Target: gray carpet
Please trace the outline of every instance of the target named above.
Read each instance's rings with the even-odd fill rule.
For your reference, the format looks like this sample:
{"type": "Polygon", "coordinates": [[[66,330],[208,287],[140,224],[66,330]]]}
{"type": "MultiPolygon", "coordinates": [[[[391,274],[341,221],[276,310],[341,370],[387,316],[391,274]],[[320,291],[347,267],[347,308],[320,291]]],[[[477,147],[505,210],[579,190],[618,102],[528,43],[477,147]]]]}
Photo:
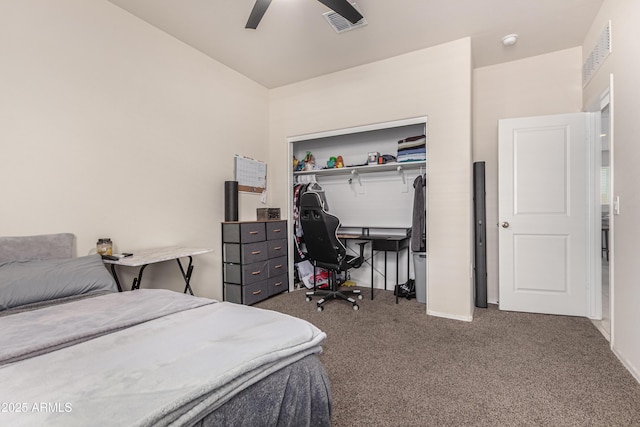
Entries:
{"type": "Polygon", "coordinates": [[[640,426],[640,386],[609,349],[609,344],[588,319],[498,311],[494,305],[487,309],[476,309],[473,323],[426,316],[425,305],[402,298],[397,306],[392,291],[377,291],[372,302],[368,290],[363,289],[364,299],[358,312],[345,302],[331,301],[322,313],[317,312],[313,302],[305,302],[303,290],[282,294],[259,303],[256,307],[275,310],[308,320],[328,334],[322,358],[331,379],[333,398],[333,426],[640,426]]]}

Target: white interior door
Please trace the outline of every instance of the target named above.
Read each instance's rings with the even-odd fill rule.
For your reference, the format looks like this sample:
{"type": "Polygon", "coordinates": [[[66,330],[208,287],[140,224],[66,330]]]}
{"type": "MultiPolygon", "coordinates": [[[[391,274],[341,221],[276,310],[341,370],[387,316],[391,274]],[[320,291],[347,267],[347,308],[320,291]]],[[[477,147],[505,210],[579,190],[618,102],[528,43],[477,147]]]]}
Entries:
{"type": "Polygon", "coordinates": [[[591,112],[559,115],[500,120],[499,128],[499,308],[507,310],[566,315],[586,316],[588,311],[589,279],[588,267],[591,241],[589,236],[591,196],[589,185],[589,158],[594,118],[591,112]]]}

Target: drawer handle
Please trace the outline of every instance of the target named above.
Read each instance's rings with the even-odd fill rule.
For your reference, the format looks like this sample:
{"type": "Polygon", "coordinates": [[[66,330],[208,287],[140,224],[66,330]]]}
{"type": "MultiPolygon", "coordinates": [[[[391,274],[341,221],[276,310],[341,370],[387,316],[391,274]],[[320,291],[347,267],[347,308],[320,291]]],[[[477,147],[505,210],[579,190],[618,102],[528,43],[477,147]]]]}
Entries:
{"type": "Polygon", "coordinates": [[[283,267],[283,265],[277,265],[273,267],[276,269],[278,269],[283,267]]]}
{"type": "Polygon", "coordinates": [[[261,274],[261,271],[255,271],[250,274],[254,275],[258,275],[261,274]]]}
{"type": "Polygon", "coordinates": [[[257,295],[261,294],[261,292],[263,291],[260,290],[252,292],[252,295],[257,295]]]}
{"type": "Polygon", "coordinates": [[[252,251],[251,254],[253,255],[257,255],[261,253],[261,251],[259,250],[255,251],[252,251]]]}
{"type": "Polygon", "coordinates": [[[249,234],[251,235],[255,235],[259,233],[258,231],[250,231],[249,234]]]}
{"type": "Polygon", "coordinates": [[[280,246],[276,247],[274,247],[274,250],[280,250],[283,248],[280,246]]]}
{"type": "Polygon", "coordinates": [[[273,285],[277,287],[279,286],[282,286],[283,283],[282,282],[278,282],[273,285]]]}
{"type": "Polygon", "coordinates": [[[281,232],[281,229],[273,229],[273,232],[276,233],[277,233],[281,232]]]}

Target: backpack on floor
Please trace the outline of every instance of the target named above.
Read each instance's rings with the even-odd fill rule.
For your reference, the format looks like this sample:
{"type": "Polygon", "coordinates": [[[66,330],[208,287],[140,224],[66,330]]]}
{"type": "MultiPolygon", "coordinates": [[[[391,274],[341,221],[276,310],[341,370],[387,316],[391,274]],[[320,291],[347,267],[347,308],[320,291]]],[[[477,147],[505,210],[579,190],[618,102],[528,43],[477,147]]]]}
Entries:
{"type": "Polygon", "coordinates": [[[416,297],[415,279],[410,279],[405,283],[396,285],[394,291],[394,296],[397,294],[398,297],[403,297],[409,299],[409,300],[416,297]]]}

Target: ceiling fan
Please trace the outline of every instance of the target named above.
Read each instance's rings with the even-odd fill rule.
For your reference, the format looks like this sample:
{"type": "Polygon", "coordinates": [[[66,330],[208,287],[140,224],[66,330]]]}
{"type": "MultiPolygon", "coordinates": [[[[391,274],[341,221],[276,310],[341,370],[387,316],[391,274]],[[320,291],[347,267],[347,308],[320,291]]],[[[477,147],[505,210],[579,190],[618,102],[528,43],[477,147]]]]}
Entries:
{"type": "MultiPolygon", "coordinates": [[[[348,0],[317,0],[352,23],[355,24],[364,17],[350,4],[348,0]]],[[[246,25],[245,28],[256,29],[272,0],[256,0],[253,8],[246,25]]]]}

